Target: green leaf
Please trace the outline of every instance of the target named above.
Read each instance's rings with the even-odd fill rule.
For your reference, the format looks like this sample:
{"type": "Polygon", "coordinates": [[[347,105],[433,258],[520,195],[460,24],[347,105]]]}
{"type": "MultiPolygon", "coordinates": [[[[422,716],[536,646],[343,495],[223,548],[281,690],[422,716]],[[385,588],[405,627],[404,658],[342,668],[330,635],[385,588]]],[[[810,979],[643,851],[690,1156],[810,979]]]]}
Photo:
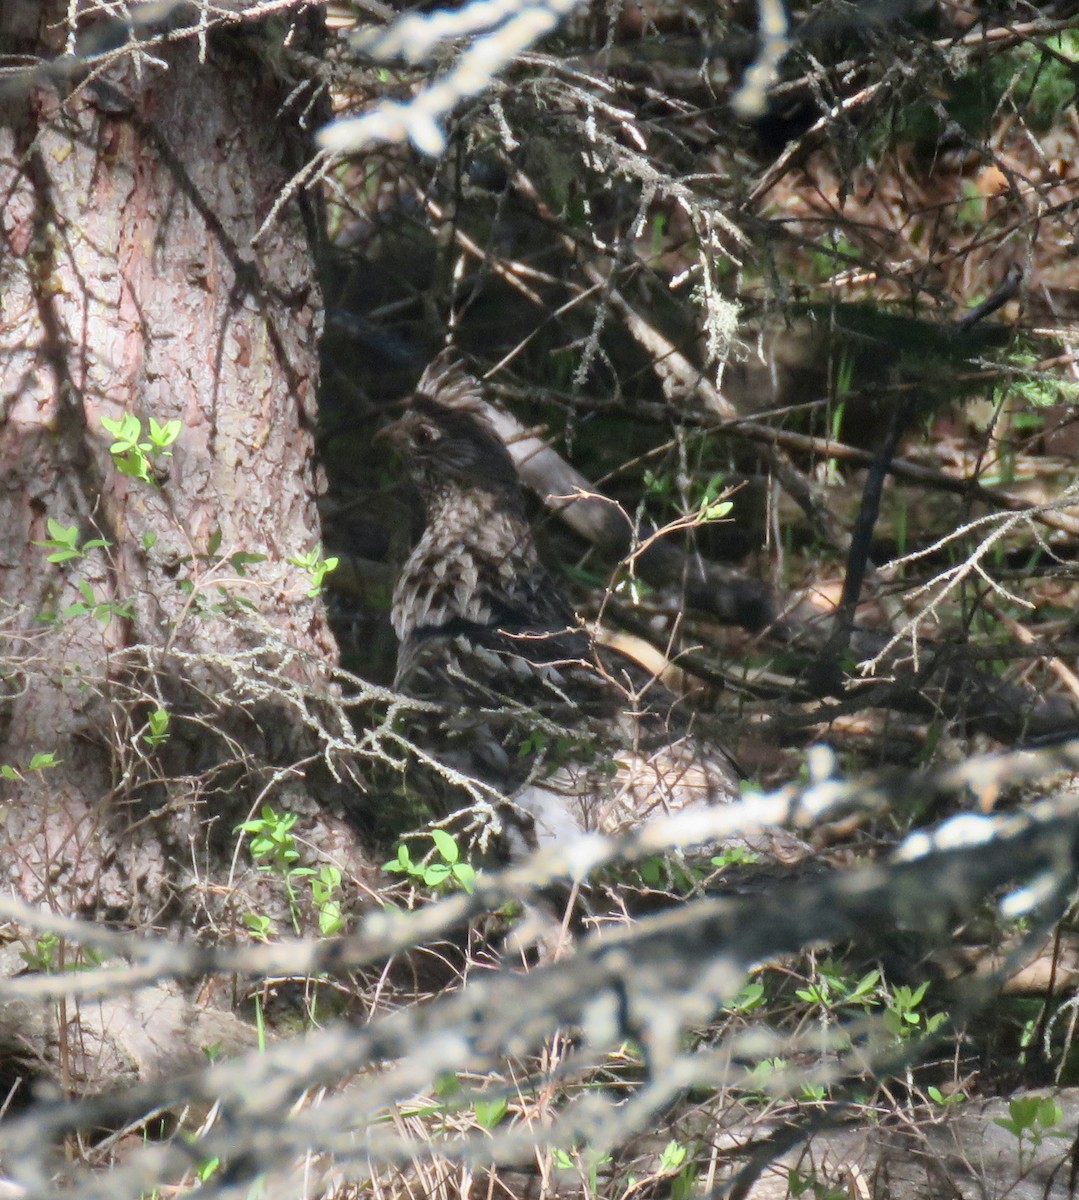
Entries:
{"type": "Polygon", "coordinates": [[[663,879],[662,862],[658,857],[653,856],[643,860],[639,865],[638,870],[643,882],[649,886],[658,887],[663,879]]]}
{"type": "Polygon", "coordinates": [[[719,501],[705,505],[700,512],[700,518],[706,522],[721,520],[729,515],[733,508],[733,502],[729,501],[719,501]]]}
{"type": "Polygon", "coordinates": [[[863,998],[870,993],[876,986],[880,978],[880,974],[878,970],[872,970],[864,976],[859,981],[849,995],[848,1000],[854,1001],[863,998]]]}
{"type": "Polygon", "coordinates": [[[319,929],[322,936],[328,937],[336,935],[344,929],[345,923],[343,912],[340,905],[337,901],[330,900],[324,902],[319,906],[318,913],[319,929]]]}
{"type": "Polygon", "coordinates": [[[170,721],[169,712],[163,708],[159,707],[148,714],[147,719],[149,730],[148,734],[143,735],[143,739],[149,746],[157,746],[167,741],[170,721]]]}
{"type": "Polygon", "coordinates": [[[958,1090],[949,1094],[945,1094],[937,1087],[931,1085],[926,1089],[930,1099],[936,1103],[946,1107],[953,1107],[963,1102],[966,1098],[965,1093],[958,1090]]]}
{"type": "Polygon", "coordinates": [[[1040,1101],[1037,1109],[1036,1120],[1043,1128],[1051,1128],[1059,1124],[1063,1118],[1063,1111],[1059,1104],[1051,1097],[1046,1097],[1040,1101]]]}
{"type": "Polygon", "coordinates": [[[431,836],[437,850],[447,864],[452,864],[458,861],[459,855],[459,849],[453,837],[444,830],[436,828],[431,830],[431,836]]]}
{"type": "Polygon", "coordinates": [[[117,455],[114,460],[117,470],[125,476],[138,479],[145,482],[149,482],[149,464],[141,450],[136,448],[126,453],[117,455]]]}
{"type": "Polygon", "coordinates": [[[219,1157],[213,1157],[206,1160],[197,1167],[196,1172],[197,1178],[202,1182],[206,1182],[217,1170],[221,1161],[219,1157]]]}
{"type": "Polygon", "coordinates": [[[1032,1128],[1037,1121],[1039,1108],[1043,1098],[1034,1096],[1014,1097],[1009,1102],[1009,1114],[1013,1122],[1023,1130],[1032,1128]]]}
{"type": "Polygon", "coordinates": [[[788,1191],[793,1200],[798,1200],[812,1185],[814,1178],[812,1173],[801,1174],[794,1168],[790,1168],[788,1175],[788,1191]]]}
{"type": "Polygon", "coordinates": [[[317,903],[323,903],[329,900],[340,885],[342,877],[339,869],[329,864],[323,864],[319,869],[316,876],[312,870],[308,872],[316,877],[311,879],[311,885],[312,894],[317,903]]]}
{"type": "Polygon", "coordinates": [[[11,781],[19,781],[24,778],[15,767],[3,763],[0,767],[0,776],[11,781]]]}
{"type": "Polygon", "coordinates": [[[28,766],[30,770],[43,770],[55,767],[59,765],[60,761],[54,752],[40,752],[33,755],[28,766]]]}
{"type": "Polygon", "coordinates": [[[687,1147],[675,1140],[670,1140],[660,1154],[659,1167],[660,1171],[665,1173],[679,1169],[685,1161],[687,1154],[687,1147]]]}
{"type": "Polygon", "coordinates": [[[758,981],[752,981],[742,988],[730,1006],[734,1011],[749,1012],[755,1009],[763,1002],[765,995],[764,985],[758,981]]]}
{"type": "Polygon", "coordinates": [[[910,995],[910,1007],[915,1007],[921,1003],[925,996],[929,985],[928,981],[925,981],[910,995]]]}
{"type": "Polygon", "coordinates": [[[477,1099],[474,1103],[474,1110],[477,1122],[482,1128],[489,1130],[497,1126],[504,1117],[508,1109],[508,1099],[503,1096],[487,1100],[477,1099]]]}
{"type": "Polygon", "coordinates": [[[413,866],[408,845],[403,843],[398,846],[397,859],[390,862],[385,865],[385,869],[390,870],[410,870],[413,866]]]}
{"type": "Polygon", "coordinates": [[[760,855],[744,846],[731,846],[720,854],[711,858],[711,865],[721,868],[733,865],[748,865],[760,861],[760,855]]]}
{"type": "Polygon", "coordinates": [[[248,565],[255,564],[265,561],[267,556],[253,552],[242,552],[237,552],[230,556],[229,561],[233,568],[240,577],[244,577],[246,573],[245,569],[248,565]]]}
{"type": "Polygon", "coordinates": [[[652,224],[651,245],[651,256],[658,257],[662,250],[663,244],[663,240],[667,222],[667,214],[660,212],[653,216],[652,224]]]}
{"type": "Polygon", "coordinates": [[[470,894],[473,892],[476,875],[476,871],[470,864],[459,862],[452,865],[452,873],[464,890],[470,894]]]}
{"type": "Polygon", "coordinates": [[[244,923],[254,936],[265,941],[272,930],[272,922],[270,917],[260,914],[248,912],[243,915],[244,923]]]}
{"type": "Polygon", "coordinates": [[[181,422],[176,419],[167,421],[163,425],[158,423],[152,416],[149,420],[149,434],[151,442],[160,451],[175,442],[178,437],[182,427],[181,422]]]}
{"type": "Polygon", "coordinates": [[[77,545],[77,526],[66,527],[59,522],[52,518],[47,518],[47,525],[49,536],[59,544],[63,544],[73,547],[77,545]]]}

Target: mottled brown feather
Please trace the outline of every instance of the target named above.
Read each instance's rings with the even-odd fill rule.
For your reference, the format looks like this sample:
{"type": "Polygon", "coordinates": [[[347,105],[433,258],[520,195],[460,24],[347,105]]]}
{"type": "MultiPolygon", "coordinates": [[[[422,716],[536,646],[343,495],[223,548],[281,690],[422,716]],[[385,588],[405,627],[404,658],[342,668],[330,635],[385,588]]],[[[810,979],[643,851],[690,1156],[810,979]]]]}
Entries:
{"type": "Polygon", "coordinates": [[[633,661],[612,650],[601,650],[573,616],[569,600],[541,564],[527,521],[522,489],[509,454],[485,418],[479,384],[457,364],[441,357],[427,370],[406,413],[386,433],[401,452],[426,506],[426,529],[401,572],[394,591],[392,619],[400,643],[396,683],[402,692],[444,705],[443,715],[420,730],[430,751],[493,788],[512,803],[533,842],[561,841],[589,828],[612,832],[628,829],[655,813],[733,800],[739,793],[738,774],[729,756],[718,746],[704,746],[692,735],[672,693],[633,661]]]}

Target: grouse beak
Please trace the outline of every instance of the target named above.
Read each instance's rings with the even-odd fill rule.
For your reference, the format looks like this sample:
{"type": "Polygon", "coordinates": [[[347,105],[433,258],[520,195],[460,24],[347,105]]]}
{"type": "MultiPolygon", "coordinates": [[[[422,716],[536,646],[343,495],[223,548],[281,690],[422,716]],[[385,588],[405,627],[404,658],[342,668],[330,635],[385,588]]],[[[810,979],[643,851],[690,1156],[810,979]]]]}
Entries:
{"type": "Polygon", "coordinates": [[[386,444],[396,451],[401,452],[407,443],[409,418],[408,413],[405,413],[378,430],[372,437],[372,444],[386,444]]]}

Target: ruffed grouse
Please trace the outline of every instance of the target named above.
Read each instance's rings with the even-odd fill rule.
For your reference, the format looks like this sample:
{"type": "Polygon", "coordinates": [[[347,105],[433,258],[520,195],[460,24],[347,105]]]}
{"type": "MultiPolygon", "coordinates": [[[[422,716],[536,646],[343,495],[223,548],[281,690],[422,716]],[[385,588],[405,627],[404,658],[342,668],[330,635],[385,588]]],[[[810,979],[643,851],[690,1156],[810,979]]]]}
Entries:
{"type": "Polygon", "coordinates": [[[439,704],[439,715],[419,732],[430,755],[477,781],[489,795],[498,797],[516,843],[522,833],[527,845],[571,838],[586,828],[614,832],[632,827],[653,814],[699,804],[728,802],[739,794],[738,775],[729,757],[717,747],[705,747],[689,733],[671,692],[634,661],[598,645],[576,621],[567,598],[541,564],[528,525],[521,486],[511,455],[486,421],[478,383],[455,364],[440,357],[427,369],[406,412],[383,433],[400,451],[426,506],[426,528],[396,582],[391,615],[399,643],[396,687],[405,694],[439,704]]]}

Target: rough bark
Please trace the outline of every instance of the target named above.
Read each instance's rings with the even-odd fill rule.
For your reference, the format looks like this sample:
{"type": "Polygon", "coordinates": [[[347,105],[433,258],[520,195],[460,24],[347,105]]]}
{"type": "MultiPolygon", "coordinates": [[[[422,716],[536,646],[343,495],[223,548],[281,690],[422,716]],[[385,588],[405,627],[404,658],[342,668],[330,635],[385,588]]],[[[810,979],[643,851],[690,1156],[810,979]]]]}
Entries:
{"type": "MultiPolygon", "coordinates": [[[[75,87],[38,86],[0,101],[0,393],[4,397],[0,439],[0,762],[18,768],[23,778],[3,780],[3,882],[29,900],[158,928],[242,930],[244,911],[273,903],[234,830],[261,803],[301,814],[295,833],[348,874],[365,870],[342,813],[327,811],[332,790],[311,781],[319,740],[300,718],[334,654],[320,600],[307,595],[310,579],[286,560],[319,543],[312,436],[320,299],[301,205],[292,200],[269,218],[303,153],[295,108],[283,103],[292,85],[276,79],[245,37],[212,38],[203,60],[196,39],[160,50],[165,66],[131,60],[75,87]],[[161,422],[180,420],[181,433],[155,482],[120,473],[102,420],[126,414],[161,422]],[[110,544],[60,564],[48,563],[49,519],[110,544]],[[170,713],[167,740],[148,743],[147,714],[158,706],[170,713]],[[31,756],[52,753],[60,765],[28,770],[31,756]],[[72,614],[75,604],[121,606],[72,614]]],[[[18,49],[47,59],[61,52],[66,4],[42,4],[32,37],[24,20],[18,49]]]]}

